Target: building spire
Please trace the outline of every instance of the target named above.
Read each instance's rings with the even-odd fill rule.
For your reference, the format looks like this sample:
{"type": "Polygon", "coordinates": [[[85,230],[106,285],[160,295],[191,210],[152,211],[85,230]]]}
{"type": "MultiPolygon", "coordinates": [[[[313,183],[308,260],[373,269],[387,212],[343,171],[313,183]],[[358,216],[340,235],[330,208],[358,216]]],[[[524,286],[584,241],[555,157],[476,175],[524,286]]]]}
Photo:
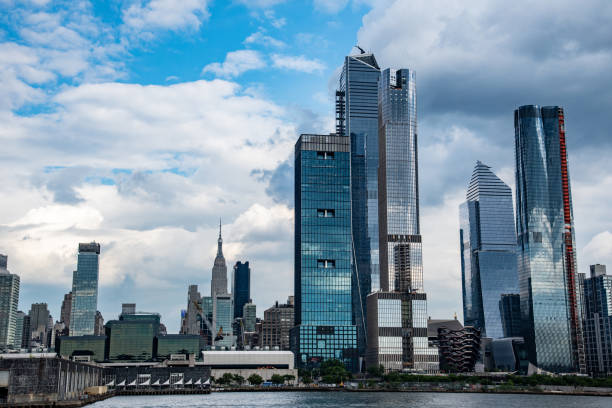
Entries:
{"type": "Polygon", "coordinates": [[[220,217],[219,224],[219,229],[218,248],[217,257],[223,257],[222,248],[222,241],[223,243],[222,236],[222,230],[221,219],[220,217]]]}

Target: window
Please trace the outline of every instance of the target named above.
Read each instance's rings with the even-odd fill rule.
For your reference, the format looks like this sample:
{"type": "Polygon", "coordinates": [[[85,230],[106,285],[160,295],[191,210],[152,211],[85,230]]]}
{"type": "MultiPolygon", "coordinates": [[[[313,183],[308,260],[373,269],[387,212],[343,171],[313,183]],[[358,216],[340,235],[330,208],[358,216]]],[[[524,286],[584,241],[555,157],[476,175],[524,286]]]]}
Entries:
{"type": "Polygon", "coordinates": [[[317,213],[318,217],[328,218],[332,218],[335,217],[335,210],[333,209],[317,209],[317,213]]]}
{"type": "Polygon", "coordinates": [[[321,151],[317,151],[317,158],[322,159],[334,159],[334,152],[321,151]]]}
{"type": "Polygon", "coordinates": [[[540,232],[533,232],[533,239],[534,243],[542,243],[542,233],[540,232]]]}
{"type": "Polygon", "coordinates": [[[323,268],[327,269],[331,268],[335,268],[335,260],[329,260],[325,259],[325,260],[320,259],[318,260],[317,261],[317,267],[319,268],[323,268]]]}

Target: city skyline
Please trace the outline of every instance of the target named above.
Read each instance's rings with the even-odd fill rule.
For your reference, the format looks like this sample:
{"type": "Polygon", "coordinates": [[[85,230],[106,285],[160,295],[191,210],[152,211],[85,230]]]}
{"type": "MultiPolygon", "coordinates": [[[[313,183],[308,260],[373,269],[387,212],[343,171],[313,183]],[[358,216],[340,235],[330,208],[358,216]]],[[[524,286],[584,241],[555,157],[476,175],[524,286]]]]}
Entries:
{"type": "Polygon", "coordinates": [[[579,10],[562,1],[552,10],[532,9],[531,18],[520,23],[520,34],[509,44],[500,33],[483,33],[481,28],[493,24],[503,31],[518,28],[511,23],[519,11],[496,12],[502,3],[456,6],[443,12],[417,1],[410,11],[403,2],[372,3],[333,10],[286,3],[260,8],[214,4],[177,10],[172,19],[161,22],[143,8],[118,8],[22,5],[3,24],[2,50],[12,58],[0,66],[6,72],[1,109],[6,125],[0,136],[5,147],[1,181],[6,195],[0,206],[0,253],[9,255],[11,272],[21,277],[19,309],[26,313],[32,303],[45,302],[57,320],[63,295],[70,290],[78,242],[101,242],[99,309],[108,320],[119,313],[121,302],[137,302],[143,310],[159,310],[171,332],[177,332],[186,286],[198,283],[201,293],[208,293],[218,217],[226,220],[224,250],[229,264],[248,258],[258,279],[250,289],[259,312],[292,293],[292,250],[291,149],[300,132],[326,133],[334,130],[333,106],[340,65],[355,43],[375,53],[381,66],[409,66],[419,73],[421,213],[425,283],[431,317],[442,318],[461,312],[457,206],[465,198],[465,183],[476,160],[484,160],[514,190],[512,111],[524,103],[561,104],[566,110],[579,272],[586,272],[591,263],[611,264],[612,221],[609,216],[610,166],[604,159],[612,148],[607,133],[609,104],[601,99],[599,83],[609,81],[609,28],[585,37],[584,20],[598,25],[594,10],[608,9],[610,4],[595,2],[579,10]],[[217,22],[230,15],[240,28],[229,34],[217,22]],[[548,38],[535,27],[546,25],[554,41],[532,41],[548,38]],[[561,26],[562,16],[589,16],[561,26]],[[92,43],[100,44],[102,54],[88,54],[92,43]],[[484,24],[450,24],[463,18],[484,24]],[[473,44],[487,59],[463,44],[473,44]],[[546,43],[555,53],[533,45],[546,43]],[[137,40],[133,32],[148,33],[137,40]]]}

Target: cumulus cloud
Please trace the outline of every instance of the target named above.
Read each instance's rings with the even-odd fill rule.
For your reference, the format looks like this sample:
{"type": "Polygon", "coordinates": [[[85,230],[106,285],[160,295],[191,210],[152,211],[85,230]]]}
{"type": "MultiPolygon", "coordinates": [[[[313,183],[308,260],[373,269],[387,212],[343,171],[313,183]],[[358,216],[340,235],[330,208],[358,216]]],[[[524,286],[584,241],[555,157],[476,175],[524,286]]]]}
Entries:
{"type": "Polygon", "coordinates": [[[259,52],[252,50],[240,50],[227,53],[224,63],[215,62],[207,65],[203,68],[202,73],[212,73],[220,77],[224,77],[228,78],[237,76],[249,70],[264,68],[266,64],[259,52]]]}
{"type": "Polygon", "coordinates": [[[286,45],[284,42],[267,35],[261,30],[250,35],[244,40],[244,44],[257,44],[270,47],[275,47],[280,48],[286,45]]]}
{"type": "Polygon", "coordinates": [[[314,5],[316,10],[322,11],[328,13],[336,13],[345,8],[348,3],[348,0],[313,0],[314,5]]]}
{"type": "Polygon", "coordinates": [[[139,0],[123,11],[123,20],[126,26],[138,32],[153,29],[169,29],[173,30],[188,29],[198,29],[203,21],[209,17],[209,13],[207,9],[208,4],[208,0],[182,0],[178,2],[171,0],[139,0]]]}
{"type": "Polygon", "coordinates": [[[309,73],[325,70],[325,65],[321,62],[315,59],[310,59],[302,55],[298,56],[295,56],[276,54],[271,55],[272,61],[274,67],[282,69],[294,70],[309,73]]]}
{"type": "MultiPolygon", "coordinates": [[[[225,254],[230,265],[238,259],[251,261],[261,292],[257,296],[262,306],[286,297],[291,291],[291,248],[292,212],[286,204],[276,203],[250,175],[253,169],[274,170],[276,164],[285,160],[295,141],[295,127],[285,120],[284,109],[263,98],[245,94],[236,83],[220,80],[201,81],[163,86],[149,86],[121,83],[85,84],[67,88],[52,98],[57,110],[25,117],[5,113],[0,140],[3,146],[0,180],[7,195],[0,203],[0,251],[10,254],[12,271],[20,274],[24,285],[41,284],[64,287],[67,292],[75,264],[77,243],[95,240],[102,243],[101,292],[110,287],[130,287],[135,291],[159,292],[168,302],[183,298],[188,283],[198,283],[206,290],[215,253],[218,216],[224,219],[225,254]],[[280,274],[284,276],[282,284],[274,283],[280,274]]],[[[171,330],[177,327],[179,313],[165,301],[156,309],[169,318],[171,330]]],[[[103,306],[123,301],[109,292],[103,306]]]]}

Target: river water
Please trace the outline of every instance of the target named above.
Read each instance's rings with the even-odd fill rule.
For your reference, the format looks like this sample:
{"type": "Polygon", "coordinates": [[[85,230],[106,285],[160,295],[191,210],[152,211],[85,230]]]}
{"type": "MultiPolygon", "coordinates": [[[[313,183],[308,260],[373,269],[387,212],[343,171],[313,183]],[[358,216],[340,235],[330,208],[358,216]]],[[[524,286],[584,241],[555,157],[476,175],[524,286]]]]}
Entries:
{"type": "Polygon", "coordinates": [[[378,406],[392,408],[406,407],[425,408],[434,407],[447,408],[485,408],[489,407],[498,408],[587,408],[612,407],[612,397],[511,394],[438,393],[334,392],[215,392],[207,395],[133,396],[114,397],[88,406],[94,408],[161,408],[232,407],[289,407],[293,408],[350,407],[365,407],[378,406]]]}

